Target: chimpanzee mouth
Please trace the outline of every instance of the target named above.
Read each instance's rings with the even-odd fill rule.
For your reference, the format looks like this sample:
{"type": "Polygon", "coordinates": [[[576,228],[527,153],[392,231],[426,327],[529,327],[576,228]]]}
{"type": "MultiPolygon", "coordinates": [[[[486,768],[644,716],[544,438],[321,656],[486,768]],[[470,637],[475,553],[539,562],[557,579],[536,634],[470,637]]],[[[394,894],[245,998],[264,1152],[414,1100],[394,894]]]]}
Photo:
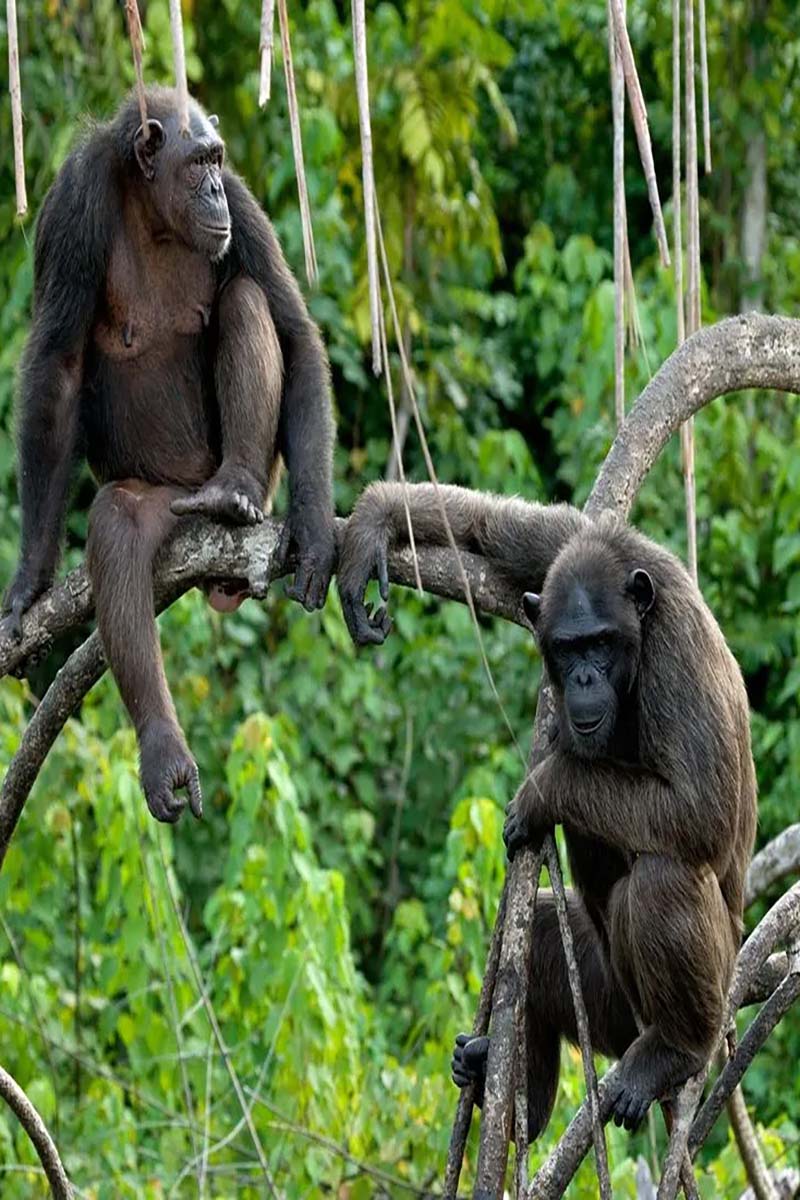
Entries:
{"type": "Polygon", "coordinates": [[[605,713],[596,721],[583,722],[571,721],[573,729],[579,736],[589,736],[597,732],[603,724],[605,719],[605,713]]]}

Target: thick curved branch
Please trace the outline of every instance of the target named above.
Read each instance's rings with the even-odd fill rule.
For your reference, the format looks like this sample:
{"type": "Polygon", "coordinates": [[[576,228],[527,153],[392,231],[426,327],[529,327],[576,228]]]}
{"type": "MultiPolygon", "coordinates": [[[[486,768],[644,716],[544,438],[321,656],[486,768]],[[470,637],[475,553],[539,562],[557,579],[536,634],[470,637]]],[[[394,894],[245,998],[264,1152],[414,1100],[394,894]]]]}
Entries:
{"type": "Polygon", "coordinates": [[[72,1200],[73,1191],[55,1144],[39,1113],[20,1086],[9,1073],[0,1066],[0,1095],[16,1116],[32,1143],[41,1163],[55,1200],[72,1200]]]}
{"type": "Polygon", "coordinates": [[[602,467],[585,509],[590,517],[611,509],[627,518],[643,482],[667,442],[684,421],[714,399],[731,392],[752,388],[800,393],[800,319],[750,314],[728,318],[693,335],[665,361],[638,399],[621,428],[602,467]]]}

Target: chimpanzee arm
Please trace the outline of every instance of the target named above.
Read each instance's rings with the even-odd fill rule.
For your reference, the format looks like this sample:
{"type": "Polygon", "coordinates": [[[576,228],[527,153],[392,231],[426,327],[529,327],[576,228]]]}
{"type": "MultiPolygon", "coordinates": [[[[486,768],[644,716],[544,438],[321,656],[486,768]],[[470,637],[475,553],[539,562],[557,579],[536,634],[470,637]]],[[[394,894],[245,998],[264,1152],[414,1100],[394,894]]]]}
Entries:
{"type": "Polygon", "coordinates": [[[243,181],[230,171],[224,172],[224,185],[231,215],[232,239],[228,269],[249,276],[264,290],[281,347],[284,365],[284,389],[279,428],[279,444],[288,468],[290,492],[288,532],[298,551],[298,564],[293,588],[287,593],[310,609],[323,606],[335,559],[332,474],[334,433],[328,361],[321,338],[310,316],[297,283],[287,265],[274,230],[243,181]]]}
{"type": "Polygon", "coordinates": [[[408,543],[407,501],[416,543],[442,547],[450,545],[445,517],[457,547],[480,554],[494,563],[522,591],[541,588],[546,571],[564,543],[586,522],[577,510],[566,505],[546,506],[511,497],[502,497],[452,485],[376,483],[365,489],[349,519],[341,549],[337,578],[345,616],[352,636],[357,643],[383,642],[389,627],[382,610],[370,619],[363,603],[368,580],[378,577],[383,600],[388,598],[387,556],[389,547],[408,543]]]}
{"type": "Polygon", "coordinates": [[[71,473],[77,449],[84,352],[103,279],[116,203],[110,196],[109,172],[100,146],[88,144],[69,156],[47,196],[37,224],[34,269],[34,307],[32,328],[22,359],[18,448],[18,474],[22,516],[22,542],[19,566],[4,601],[8,632],[15,637],[21,636],[21,616],[51,581],[57,565],[71,473]]]}
{"type": "Polygon", "coordinates": [[[710,865],[720,877],[724,873],[734,847],[737,819],[738,789],[717,787],[712,767],[691,779],[688,770],[677,771],[671,781],[648,769],[606,760],[583,759],[557,750],[534,768],[508,808],[504,836],[511,856],[523,845],[535,840],[538,832],[559,823],[631,855],[660,854],[697,866],[710,865]]]}

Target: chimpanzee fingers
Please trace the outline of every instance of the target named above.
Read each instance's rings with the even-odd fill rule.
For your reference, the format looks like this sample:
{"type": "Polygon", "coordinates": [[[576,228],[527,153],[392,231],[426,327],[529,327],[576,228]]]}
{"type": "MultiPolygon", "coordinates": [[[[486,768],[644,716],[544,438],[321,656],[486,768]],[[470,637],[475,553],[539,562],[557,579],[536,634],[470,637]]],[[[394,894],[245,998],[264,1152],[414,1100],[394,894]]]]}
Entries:
{"type": "Polygon", "coordinates": [[[385,606],[380,606],[370,618],[370,624],[372,628],[381,634],[381,641],[385,640],[393,628],[392,621],[385,606]]]}
{"type": "Polygon", "coordinates": [[[177,516],[190,515],[202,511],[202,500],[199,499],[199,492],[194,494],[178,497],[173,500],[170,505],[170,510],[172,514],[177,516]]]}
{"type": "Polygon", "coordinates": [[[473,1034],[466,1032],[458,1033],[455,1040],[456,1047],[464,1047],[474,1036],[473,1034]]]}
{"type": "Polygon", "coordinates": [[[287,517],[283,524],[279,541],[277,555],[279,561],[283,562],[288,556],[292,540],[292,529],[290,519],[287,517]]]}
{"type": "Polygon", "coordinates": [[[464,1046],[462,1055],[465,1068],[473,1078],[479,1079],[485,1076],[489,1044],[489,1038],[485,1036],[471,1036],[464,1046]]]}
{"type": "Polygon", "coordinates": [[[381,599],[386,603],[389,597],[388,558],[386,547],[381,545],[377,553],[377,577],[381,599]]]}
{"type": "Polygon", "coordinates": [[[184,797],[175,796],[170,787],[164,787],[154,794],[146,796],[148,807],[153,817],[164,823],[175,824],[179,819],[186,805],[186,801],[184,797]]]}
{"type": "Polygon", "coordinates": [[[386,635],[381,627],[375,628],[370,623],[363,599],[353,599],[348,593],[341,596],[343,614],[345,618],[351,637],[356,644],[361,646],[369,644],[382,644],[386,635]]]}
{"type": "Polygon", "coordinates": [[[22,638],[22,607],[15,604],[8,611],[0,621],[0,640],[8,640],[17,644],[21,642],[22,638]]]}

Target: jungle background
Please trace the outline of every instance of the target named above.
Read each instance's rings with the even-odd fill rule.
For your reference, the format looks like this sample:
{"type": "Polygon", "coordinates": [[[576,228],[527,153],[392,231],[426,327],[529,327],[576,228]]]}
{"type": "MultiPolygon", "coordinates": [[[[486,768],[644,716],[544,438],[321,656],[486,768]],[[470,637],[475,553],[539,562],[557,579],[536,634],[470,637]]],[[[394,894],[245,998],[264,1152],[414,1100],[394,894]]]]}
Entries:
{"type": "MultiPolygon", "coordinates": [[[[157,830],[138,791],[134,739],[112,682],[101,682],[50,753],[0,876],[0,1058],[43,1111],[81,1195],[96,1197],[262,1196],[263,1181],[240,1103],[214,1038],[166,881],[171,878],[201,975],[277,1183],[286,1197],[403,1197],[438,1187],[456,1100],[448,1065],[454,1033],[470,1026],[504,870],[502,812],[520,777],[520,758],[488,688],[467,609],[393,589],[394,634],[377,653],[351,647],[333,587],[324,613],[308,616],[276,587],[268,599],[222,619],[192,592],[160,620],[168,675],[205,786],[205,821],[157,830]]],[[[605,0],[384,0],[367,8],[376,178],[392,270],[439,478],[537,499],[583,501],[614,434],[611,127],[605,0]]],[[[800,753],[800,427],[794,398],[747,394],[716,402],[696,421],[699,581],[747,676],[760,790],[759,845],[796,819],[800,753]]],[[[790,0],[708,0],[708,27],[714,172],[700,177],[704,321],[752,306],[796,316],[800,299],[800,8],[790,0]]],[[[345,515],[366,483],[384,475],[392,454],[385,384],[371,375],[358,130],[349,6],[327,0],[292,5],[293,45],[320,280],[308,299],[331,353],[338,420],[336,508],[345,515]]],[[[19,6],[28,193],[33,215],[87,116],[108,117],[134,80],[122,3],[32,0],[19,6]]],[[[274,220],[289,260],[304,285],[302,243],[280,55],[267,111],[257,109],[259,10],[256,0],[189,0],[183,4],[190,90],[219,119],[229,156],[274,220]]],[[[31,309],[33,218],[16,222],[8,97],[0,102],[0,584],[10,580],[19,541],[13,432],[14,381],[31,309]]],[[[628,353],[628,403],[676,344],[673,274],[659,267],[631,128],[626,133],[629,232],[641,337],[628,353]]],[[[798,1163],[800,1016],[780,1025],[744,1081],[770,1163],[798,1163]]],[[[648,107],[661,192],[670,224],[670,6],[667,0],[636,0],[627,17],[648,107]]],[[[486,620],[483,634],[499,692],[521,747],[528,747],[540,666],[532,640],[520,628],[486,620]]],[[[677,443],[648,479],[634,517],[647,532],[684,553],[683,492],[677,443]]],[[[0,772],[11,758],[35,702],[71,646],[61,644],[28,682],[0,681],[0,772]]],[[[30,1146],[10,1115],[0,1111],[0,1194],[13,1200],[47,1194],[30,1146]]],[[[702,1196],[738,1196],[746,1183],[724,1119],[700,1159],[702,1196]]],[[[172,81],[167,2],[142,3],[148,81],[172,81]]],[[[633,1197],[636,1155],[651,1156],[655,1127],[634,1137],[609,1129],[615,1194],[633,1197]]],[[[532,1166],[567,1121],[584,1091],[578,1054],[567,1049],[556,1113],[532,1166]]],[[[68,529],[66,564],[80,561],[93,485],[82,473],[68,529]]],[[[410,478],[427,477],[416,436],[409,432],[404,457],[410,478]]],[[[589,1198],[596,1190],[589,1163],[569,1194],[589,1198]]]]}

